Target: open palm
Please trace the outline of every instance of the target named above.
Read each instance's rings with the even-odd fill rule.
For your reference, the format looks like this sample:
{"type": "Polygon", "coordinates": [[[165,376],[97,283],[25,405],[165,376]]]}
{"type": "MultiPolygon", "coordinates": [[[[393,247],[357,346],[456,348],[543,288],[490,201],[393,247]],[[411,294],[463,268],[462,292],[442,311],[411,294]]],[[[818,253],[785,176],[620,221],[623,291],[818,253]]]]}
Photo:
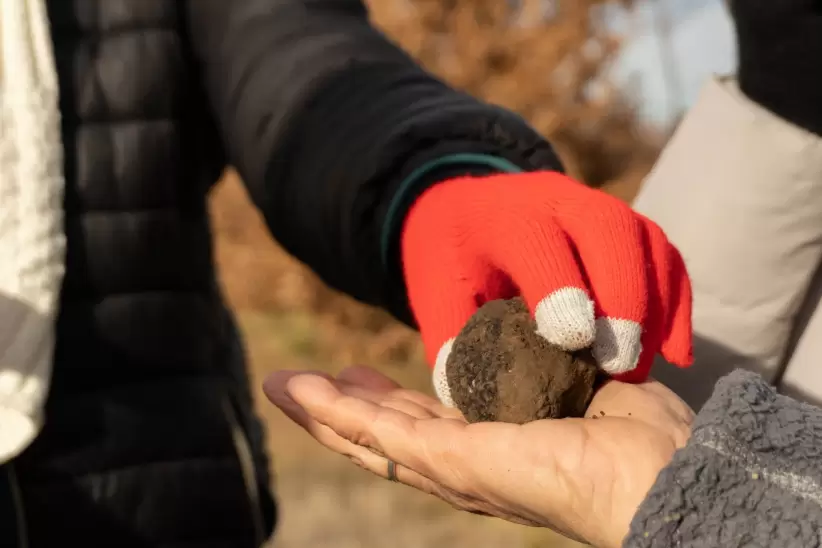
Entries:
{"type": "Polygon", "coordinates": [[[661,384],[652,381],[637,385],[609,382],[596,393],[585,419],[541,420],[524,425],[497,423],[467,424],[460,413],[419,392],[406,390],[373,369],[359,367],[346,370],[335,379],[319,373],[281,372],[273,374],[264,385],[268,398],[323,445],[352,459],[357,464],[383,477],[388,473],[387,458],[397,463],[396,480],[437,496],[463,510],[496,516],[515,522],[551,528],[573,538],[604,547],[620,546],[632,517],[661,470],[688,438],[693,413],[681,400],[661,384]]]}

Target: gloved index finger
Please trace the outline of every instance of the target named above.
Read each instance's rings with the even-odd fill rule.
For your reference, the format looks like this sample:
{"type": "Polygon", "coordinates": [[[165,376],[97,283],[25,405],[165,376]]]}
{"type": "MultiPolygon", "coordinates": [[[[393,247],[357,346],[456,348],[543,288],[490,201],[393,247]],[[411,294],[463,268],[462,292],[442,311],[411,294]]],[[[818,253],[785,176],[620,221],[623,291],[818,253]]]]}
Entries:
{"type": "Polygon", "coordinates": [[[536,320],[539,334],[551,343],[569,351],[576,351],[590,346],[595,337],[594,305],[568,235],[553,220],[549,211],[535,209],[530,216],[512,213],[505,223],[506,230],[487,235],[485,242],[486,252],[497,267],[511,277],[536,320]]]}

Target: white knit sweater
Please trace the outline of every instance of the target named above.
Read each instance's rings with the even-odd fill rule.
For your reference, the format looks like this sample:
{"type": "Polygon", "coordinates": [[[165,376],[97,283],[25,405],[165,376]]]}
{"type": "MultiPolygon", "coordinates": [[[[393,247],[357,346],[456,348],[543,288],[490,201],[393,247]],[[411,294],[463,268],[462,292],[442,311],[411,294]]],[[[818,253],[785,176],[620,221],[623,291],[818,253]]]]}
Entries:
{"type": "Polygon", "coordinates": [[[15,457],[35,439],[43,423],[43,409],[50,379],[54,340],[54,323],[64,268],[65,241],[63,223],[63,159],[58,102],[58,85],[44,0],[0,0],[0,463],[15,457]]]}

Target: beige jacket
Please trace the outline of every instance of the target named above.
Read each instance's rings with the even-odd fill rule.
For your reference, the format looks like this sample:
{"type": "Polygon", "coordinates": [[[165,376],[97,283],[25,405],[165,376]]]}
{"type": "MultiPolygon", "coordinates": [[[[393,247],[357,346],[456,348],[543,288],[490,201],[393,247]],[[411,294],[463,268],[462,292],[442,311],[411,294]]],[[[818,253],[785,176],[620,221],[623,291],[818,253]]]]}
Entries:
{"type": "Polygon", "coordinates": [[[822,403],[822,276],[815,273],[822,267],[822,139],[784,121],[745,97],[730,78],[710,81],[665,150],[634,203],[635,209],[659,223],[683,254],[694,286],[695,366],[682,371],[661,362],[652,374],[673,388],[693,406],[701,407],[718,379],[739,366],[759,372],[783,391],[802,399],[822,403]]]}

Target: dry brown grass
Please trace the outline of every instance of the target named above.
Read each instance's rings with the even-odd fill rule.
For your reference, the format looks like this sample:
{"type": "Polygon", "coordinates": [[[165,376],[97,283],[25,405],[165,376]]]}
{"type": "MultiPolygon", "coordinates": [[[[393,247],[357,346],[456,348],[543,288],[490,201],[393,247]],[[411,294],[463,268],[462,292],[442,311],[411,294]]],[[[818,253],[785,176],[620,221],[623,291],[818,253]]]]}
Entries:
{"type": "Polygon", "coordinates": [[[431,72],[456,87],[492,103],[504,106],[522,115],[556,146],[571,174],[596,186],[646,170],[658,153],[658,138],[638,126],[633,111],[608,80],[604,69],[619,50],[620,38],[607,33],[601,23],[601,10],[606,5],[630,8],[632,0],[371,0],[372,20],[431,72]],[[553,18],[539,17],[551,4],[553,9],[553,18]]]}
{"type": "MultiPolygon", "coordinates": [[[[510,25],[513,19],[529,14],[533,24],[537,1],[524,0],[522,14],[513,13],[510,2],[500,0],[372,0],[373,19],[434,73],[460,88],[521,113],[557,146],[572,174],[623,199],[630,200],[656,156],[661,140],[636,126],[632,112],[602,77],[602,70],[620,44],[604,34],[589,15],[607,0],[559,0],[559,18],[521,28],[510,25]],[[593,98],[580,93],[585,86],[596,85],[600,92],[593,98]]],[[[216,254],[225,291],[232,306],[237,310],[250,352],[256,387],[267,371],[282,368],[320,369],[333,372],[353,363],[370,363],[410,387],[430,391],[428,372],[416,334],[391,320],[385,313],[359,304],[327,288],[305,267],[286,254],[272,241],[234,172],[228,172],[210,199],[216,238],[216,254]]],[[[576,546],[553,534],[457,512],[431,498],[371,476],[341,458],[322,449],[260,398],[259,409],[270,429],[269,441],[277,473],[277,490],[284,508],[275,548],[523,548],[576,546]]]]}

